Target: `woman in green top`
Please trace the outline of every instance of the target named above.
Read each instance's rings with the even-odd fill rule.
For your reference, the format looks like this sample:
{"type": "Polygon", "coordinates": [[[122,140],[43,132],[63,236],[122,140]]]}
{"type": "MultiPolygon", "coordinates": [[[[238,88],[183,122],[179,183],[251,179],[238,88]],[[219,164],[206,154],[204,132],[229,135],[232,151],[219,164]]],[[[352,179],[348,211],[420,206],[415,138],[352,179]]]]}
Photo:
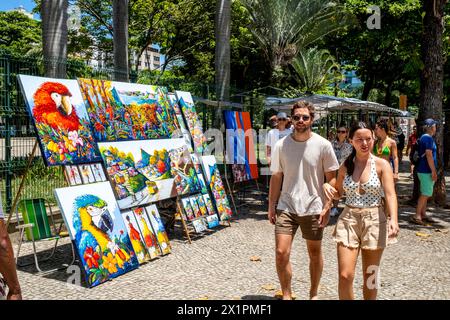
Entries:
{"type": "Polygon", "coordinates": [[[375,134],[377,137],[377,141],[374,145],[373,152],[375,156],[382,158],[388,161],[391,165],[393,169],[394,177],[395,182],[398,180],[399,164],[397,148],[396,141],[388,137],[389,128],[388,123],[386,119],[382,119],[377,122],[375,126],[375,134]]]}

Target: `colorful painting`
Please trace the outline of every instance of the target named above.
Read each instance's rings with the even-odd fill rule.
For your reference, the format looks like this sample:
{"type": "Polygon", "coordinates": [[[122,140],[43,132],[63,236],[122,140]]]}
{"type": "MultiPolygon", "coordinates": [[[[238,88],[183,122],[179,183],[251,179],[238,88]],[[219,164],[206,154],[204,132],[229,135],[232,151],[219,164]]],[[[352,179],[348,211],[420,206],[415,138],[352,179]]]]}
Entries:
{"type": "Polygon", "coordinates": [[[35,127],[44,161],[47,166],[64,165],[69,165],[101,161],[91,129],[89,118],[76,80],[57,79],[20,75],[18,75],[20,85],[21,84],[22,92],[35,127]]]}
{"type": "Polygon", "coordinates": [[[201,219],[197,219],[192,222],[193,224],[194,229],[196,233],[200,233],[207,230],[208,227],[206,222],[204,218],[199,218],[201,219]]]}
{"type": "Polygon", "coordinates": [[[161,249],[159,245],[153,229],[151,225],[148,217],[144,208],[143,207],[139,207],[132,210],[135,215],[138,224],[142,234],[146,248],[147,249],[151,259],[153,259],[162,254],[161,249]]]}
{"type": "Polygon", "coordinates": [[[162,222],[158,211],[156,205],[150,205],[145,208],[146,210],[149,221],[156,235],[158,243],[162,251],[163,256],[171,252],[171,248],[169,240],[164,226],[162,222]]]}
{"type": "Polygon", "coordinates": [[[91,169],[94,175],[94,177],[96,182],[100,182],[107,181],[104,171],[104,170],[101,163],[91,164],[91,169]]]}
{"type": "Polygon", "coordinates": [[[91,184],[55,189],[55,194],[70,236],[73,241],[81,263],[88,286],[92,287],[137,268],[139,264],[130,239],[128,235],[126,226],[123,220],[113,192],[109,182],[91,184]]]}
{"type": "Polygon", "coordinates": [[[200,194],[195,197],[197,202],[200,209],[201,215],[204,216],[208,215],[208,210],[203,199],[202,195],[200,194]]]}
{"type": "Polygon", "coordinates": [[[79,168],[79,172],[80,170],[82,180],[84,184],[92,183],[96,182],[94,175],[90,166],[91,165],[80,165],[79,168]]]}
{"type": "Polygon", "coordinates": [[[144,263],[150,260],[150,256],[144,244],[143,236],[137,223],[136,218],[132,211],[126,211],[122,213],[123,220],[126,226],[129,237],[131,241],[132,246],[136,254],[136,256],[140,264],[144,263]]]}
{"type": "Polygon", "coordinates": [[[188,128],[191,134],[193,140],[194,150],[197,153],[202,154],[206,146],[206,138],[203,133],[202,125],[199,117],[196,111],[194,103],[190,92],[176,91],[176,93],[178,100],[178,104],[182,112],[188,128]]]}
{"type": "Polygon", "coordinates": [[[209,229],[215,228],[215,227],[219,226],[219,220],[217,215],[215,213],[214,215],[210,215],[206,217],[206,221],[209,229]]]}
{"type": "Polygon", "coordinates": [[[258,178],[258,170],[256,158],[255,147],[253,139],[253,133],[250,116],[249,112],[241,112],[225,110],[224,112],[224,116],[226,131],[226,139],[227,143],[226,150],[227,157],[226,159],[227,163],[232,164],[232,170],[235,182],[240,182],[258,178]]]}
{"type": "Polygon", "coordinates": [[[184,210],[184,216],[185,220],[190,221],[194,219],[195,217],[195,215],[190,203],[190,199],[188,198],[183,198],[185,199],[181,199],[183,208],[184,210]]]}
{"type": "Polygon", "coordinates": [[[71,186],[82,184],[82,181],[80,173],[77,166],[75,165],[71,166],[65,166],[65,172],[67,180],[71,186]]]}
{"type": "Polygon", "coordinates": [[[87,108],[94,132],[95,139],[99,142],[129,140],[141,140],[148,139],[171,138],[173,132],[179,130],[178,121],[173,110],[170,106],[166,88],[154,86],[132,83],[114,82],[106,80],[82,79],[77,79],[87,108]]]}
{"type": "Polygon", "coordinates": [[[211,189],[216,207],[219,214],[220,220],[226,220],[231,219],[232,213],[221,177],[219,170],[218,170],[216,161],[214,156],[202,156],[202,162],[207,182],[211,189]]]}
{"type": "Polygon", "coordinates": [[[209,195],[207,194],[203,194],[203,196],[204,202],[208,210],[209,215],[213,215],[216,214],[213,204],[209,195]]]}
{"type": "Polygon", "coordinates": [[[177,139],[142,140],[122,142],[105,142],[99,143],[100,152],[106,165],[107,174],[117,195],[120,208],[124,209],[174,197],[181,192],[200,189],[188,152],[186,157],[186,147],[182,138],[177,139]]]}
{"type": "Polygon", "coordinates": [[[192,210],[193,210],[194,216],[196,218],[200,217],[202,216],[200,208],[196,200],[196,198],[197,197],[193,196],[189,198],[192,210]]]}
{"type": "Polygon", "coordinates": [[[179,107],[176,95],[172,93],[169,93],[168,96],[170,105],[175,114],[175,116],[177,119],[180,130],[179,132],[174,132],[172,136],[173,137],[183,137],[190,153],[193,153],[194,151],[192,146],[192,142],[189,130],[187,129],[180,107],[179,107]]]}
{"type": "Polygon", "coordinates": [[[202,193],[205,194],[208,192],[205,180],[204,180],[202,167],[198,157],[196,154],[191,154],[191,158],[194,165],[194,166],[198,180],[200,187],[202,193]]]}

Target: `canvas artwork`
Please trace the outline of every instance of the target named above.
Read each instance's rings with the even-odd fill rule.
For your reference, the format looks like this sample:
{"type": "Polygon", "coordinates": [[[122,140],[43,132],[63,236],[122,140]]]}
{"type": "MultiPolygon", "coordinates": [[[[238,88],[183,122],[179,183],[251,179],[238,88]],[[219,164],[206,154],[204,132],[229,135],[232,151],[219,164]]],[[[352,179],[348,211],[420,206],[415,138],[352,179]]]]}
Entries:
{"type": "Polygon", "coordinates": [[[174,197],[178,194],[177,190],[181,192],[188,190],[195,190],[199,188],[194,169],[188,153],[185,155],[186,147],[182,138],[176,139],[142,140],[122,142],[105,142],[99,143],[100,152],[106,166],[107,174],[117,194],[120,209],[128,208],[174,197]]]}
{"type": "Polygon", "coordinates": [[[199,159],[197,155],[195,154],[191,154],[191,158],[195,169],[200,187],[202,193],[205,194],[208,192],[205,180],[204,180],[202,167],[199,159]]]}
{"type": "Polygon", "coordinates": [[[55,194],[70,236],[78,253],[87,284],[92,287],[137,268],[139,264],[130,239],[127,232],[127,228],[123,220],[113,192],[108,181],[91,184],[55,189],[55,194]]]}
{"type": "Polygon", "coordinates": [[[185,199],[181,199],[185,215],[185,220],[190,221],[194,219],[195,219],[195,215],[190,203],[190,199],[188,198],[183,198],[185,199]]]}
{"type": "Polygon", "coordinates": [[[202,216],[200,208],[198,204],[195,196],[193,196],[189,198],[192,210],[193,210],[194,216],[196,218],[200,217],[202,216]]]}
{"type": "Polygon", "coordinates": [[[76,80],[56,79],[22,75],[18,75],[19,81],[28,110],[33,121],[44,161],[47,166],[64,165],[69,165],[101,161],[91,129],[89,118],[76,80]]]}
{"type": "Polygon", "coordinates": [[[179,130],[178,120],[176,119],[174,111],[171,109],[166,88],[154,86],[133,83],[115,82],[107,80],[83,79],[77,79],[87,108],[94,132],[95,139],[100,142],[109,141],[152,139],[171,138],[173,132],[179,130]]]}
{"type": "Polygon", "coordinates": [[[175,114],[175,116],[177,119],[180,130],[180,131],[174,133],[172,137],[175,137],[175,135],[178,137],[183,137],[190,153],[193,153],[194,151],[192,146],[192,142],[190,133],[186,126],[180,107],[179,107],[176,95],[172,93],[169,93],[168,96],[170,105],[175,114]]]}
{"type": "Polygon", "coordinates": [[[206,222],[204,218],[199,218],[201,219],[197,219],[192,222],[193,224],[194,229],[196,233],[200,233],[207,230],[208,227],[206,222]]]}
{"type": "Polygon", "coordinates": [[[219,226],[219,220],[217,215],[215,214],[214,214],[206,217],[206,221],[209,229],[210,228],[211,229],[216,227],[219,226]]]}
{"type": "Polygon", "coordinates": [[[163,224],[158,211],[156,205],[150,205],[145,208],[150,223],[156,235],[158,243],[162,251],[163,256],[171,252],[171,248],[169,240],[163,224]]]}
{"type": "Polygon", "coordinates": [[[71,165],[73,166],[65,166],[65,172],[67,179],[67,180],[71,186],[82,184],[82,179],[79,171],[77,166],[75,165],[71,165]]]}
{"type": "Polygon", "coordinates": [[[182,146],[175,148],[169,151],[170,164],[172,176],[175,178],[175,182],[176,188],[178,195],[182,195],[199,191],[202,190],[191,158],[187,148],[184,143],[182,146]]]}
{"type": "Polygon", "coordinates": [[[178,104],[180,107],[187,124],[187,126],[191,134],[193,141],[194,151],[197,153],[202,154],[206,146],[206,138],[204,135],[202,126],[201,121],[196,111],[195,107],[194,102],[190,93],[181,91],[176,91],[176,95],[178,99],[178,104]]]}
{"type": "Polygon", "coordinates": [[[96,182],[94,175],[94,174],[92,171],[91,166],[86,164],[87,165],[81,165],[79,166],[79,170],[81,174],[82,180],[84,184],[92,183],[96,182]]]}
{"type": "Polygon", "coordinates": [[[143,207],[139,207],[132,210],[135,216],[143,237],[146,248],[149,254],[151,259],[153,259],[162,254],[162,252],[157,240],[155,233],[151,225],[148,217],[144,208],[143,207]]]}
{"type": "Polygon", "coordinates": [[[200,194],[195,197],[197,202],[200,209],[201,215],[204,216],[208,215],[208,210],[203,199],[202,195],[200,194]]]}
{"type": "Polygon", "coordinates": [[[219,170],[218,170],[216,161],[214,156],[202,156],[202,162],[207,182],[211,189],[216,207],[219,214],[220,220],[226,220],[231,219],[232,213],[221,177],[219,170]]]}
{"type": "Polygon", "coordinates": [[[203,194],[203,196],[204,202],[208,210],[208,214],[210,215],[214,215],[216,213],[212,202],[210,196],[207,194],[203,194]]]}
{"type": "Polygon", "coordinates": [[[227,144],[226,148],[227,154],[226,162],[232,165],[232,170],[235,183],[258,178],[258,170],[254,143],[253,138],[251,121],[249,112],[241,112],[225,110],[224,115],[225,125],[227,134],[226,137],[227,144]]]}
{"type": "Polygon", "coordinates": [[[143,236],[138,225],[136,218],[132,211],[126,211],[122,213],[123,220],[126,226],[129,237],[133,248],[136,254],[136,256],[140,264],[144,263],[150,260],[150,256],[144,244],[143,240],[143,236]]]}
{"type": "Polygon", "coordinates": [[[96,182],[100,182],[107,181],[107,179],[105,175],[104,170],[101,163],[96,163],[91,165],[91,169],[94,175],[95,180],[96,182]]]}

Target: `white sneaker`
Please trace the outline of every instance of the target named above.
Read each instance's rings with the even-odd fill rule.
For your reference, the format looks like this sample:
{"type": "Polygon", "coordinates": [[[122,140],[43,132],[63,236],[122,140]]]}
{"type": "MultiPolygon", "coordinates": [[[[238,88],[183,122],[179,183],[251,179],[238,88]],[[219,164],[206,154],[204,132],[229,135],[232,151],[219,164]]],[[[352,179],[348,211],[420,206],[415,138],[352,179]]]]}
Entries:
{"type": "Polygon", "coordinates": [[[334,208],[331,209],[330,216],[332,217],[337,216],[339,215],[339,211],[338,209],[334,207],[334,208]]]}

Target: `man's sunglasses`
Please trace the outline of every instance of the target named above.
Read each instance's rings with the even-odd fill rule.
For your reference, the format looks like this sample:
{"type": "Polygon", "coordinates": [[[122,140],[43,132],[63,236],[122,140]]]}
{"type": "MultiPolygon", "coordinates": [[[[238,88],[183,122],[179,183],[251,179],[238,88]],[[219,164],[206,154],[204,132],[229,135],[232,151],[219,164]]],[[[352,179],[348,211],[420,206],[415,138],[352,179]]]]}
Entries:
{"type": "Polygon", "coordinates": [[[338,130],[337,133],[346,133],[346,130],[338,130]]]}
{"type": "Polygon", "coordinates": [[[285,121],[288,119],[284,118],[280,118],[276,120],[280,121],[285,121]]]}
{"type": "Polygon", "coordinates": [[[303,121],[307,121],[310,120],[311,117],[306,115],[298,116],[300,115],[295,115],[291,117],[293,118],[292,119],[295,121],[299,121],[301,118],[303,121]]]}

